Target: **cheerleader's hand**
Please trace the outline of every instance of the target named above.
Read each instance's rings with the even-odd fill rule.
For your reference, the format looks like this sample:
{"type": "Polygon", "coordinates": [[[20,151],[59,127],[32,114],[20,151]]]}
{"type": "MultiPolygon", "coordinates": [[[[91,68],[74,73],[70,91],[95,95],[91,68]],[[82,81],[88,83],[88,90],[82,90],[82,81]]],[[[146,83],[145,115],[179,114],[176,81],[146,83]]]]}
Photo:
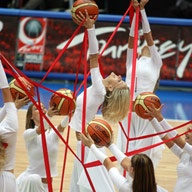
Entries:
{"type": "Polygon", "coordinates": [[[163,116],[161,112],[164,105],[163,104],[158,108],[156,108],[153,104],[150,106],[148,106],[148,111],[144,114],[151,116],[151,119],[155,118],[159,121],[163,120],[163,116]]]}
{"type": "Polygon", "coordinates": [[[18,95],[17,93],[16,98],[14,102],[17,109],[19,109],[26,105],[30,102],[30,98],[29,100],[28,96],[26,96],[23,98],[19,99],[19,93],[18,95]]]}
{"type": "Polygon", "coordinates": [[[83,26],[85,26],[85,28],[90,29],[88,28],[92,28],[96,20],[97,16],[98,15],[93,16],[93,18],[90,18],[89,14],[88,13],[86,9],[85,12],[86,15],[85,15],[81,12],[80,11],[78,15],[77,16],[77,17],[81,24],[82,21],[83,23],[84,21],[83,26]]]}
{"type": "Polygon", "coordinates": [[[90,135],[89,134],[85,135],[86,134],[81,133],[80,137],[83,144],[88,147],[90,148],[93,143],[94,145],[94,142],[90,135]]]}
{"type": "Polygon", "coordinates": [[[112,133],[110,143],[105,147],[108,147],[112,144],[114,143],[114,132],[112,130],[112,133]]]}
{"type": "Polygon", "coordinates": [[[52,117],[56,115],[60,115],[59,114],[58,110],[53,107],[55,106],[49,106],[49,108],[47,112],[47,115],[50,117],[52,117]]]}

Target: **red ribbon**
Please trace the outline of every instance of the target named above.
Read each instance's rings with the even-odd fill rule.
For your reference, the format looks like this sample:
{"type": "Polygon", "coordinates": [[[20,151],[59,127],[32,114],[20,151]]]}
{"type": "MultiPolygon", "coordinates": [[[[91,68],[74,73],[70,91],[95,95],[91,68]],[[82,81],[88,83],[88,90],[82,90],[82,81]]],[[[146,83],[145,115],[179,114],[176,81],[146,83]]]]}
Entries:
{"type": "Polygon", "coordinates": [[[1,143],[5,149],[8,147],[8,143],[1,142],[1,143]]]}

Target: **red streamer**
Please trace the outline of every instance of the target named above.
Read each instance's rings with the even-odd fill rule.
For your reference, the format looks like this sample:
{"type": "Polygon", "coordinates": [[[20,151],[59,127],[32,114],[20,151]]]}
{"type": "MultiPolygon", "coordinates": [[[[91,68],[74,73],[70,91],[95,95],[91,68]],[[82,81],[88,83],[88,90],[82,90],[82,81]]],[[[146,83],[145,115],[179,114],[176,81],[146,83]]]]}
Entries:
{"type": "MultiPolygon", "coordinates": [[[[67,157],[67,151],[69,150],[74,156],[82,165],[84,168],[85,172],[93,192],[95,189],[87,170],[87,168],[97,166],[102,164],[98,161],[94,161],[89,163],[84,164],[84,152],[85,148],[86,147],[82,146],[82,154],[81,159],[79,158],[69,145],[70,128],[68,125],[67,139],[65,140],[55,127],[50,121],[43,113],[41,108],[39,104],[41,102],[39,94],[39,87],[44,89],[53,93],[60,94],[48,88],[43,86],[42,83],[46,78],[51,71],[54,66],[58,61],[61,57],[75,36],[79,31],[83,24],[83,21],[75,31],[61,52],[60,52],[39,84],[33,81],[26,76],[19,70],[13,65],[0,53],[0,57],[3,63],[6,64],[7,68],[5,71],[10,74],[18,80],[27,95],[40,112],[40,120],[42,141],[44,160],[48,183],[49,192],[53,192],[51,178],[49,161],[46,140],[44,129],[43,119],[44,117],[51,127],[55,132],[66,147],[64,153],[64,157],[61,182],[60,191],[62,191],[65,170],[67,157]],[[31,83],[36,87],[36,89],[38,100],[37,104],[34,99],[28,92],[25,87],[22,83],[18,78],[19,76],[23,76],[31,83]]],[[[90,72],[87,73],[87,47],[88,49],[87,40],[87,31],[85,31],[83,44],[81,45],[83,46],[77,68],[76,77],[74,88],[74,96],[76,97],[77,93],[84,84],[84,95],[82,119],[82,131],[84,134],[86,122],[86,97],[87,79],[90,74],[90,72]],[[76,92],[76,86],[78,78],[78,71],[80,67],[81,61],[84,66],[84,79],[78,90],[76,92]],[[83,61],[81,59],[84,55],[83,61]]],[[[130,97],[132,101],[133,95],[135,83],[136,60],[137,52],[138,31],[139,19],[140,21],[139,8],[136,11],[136,20],[135,33],[134,31],[135,36],[133,56],[133,64],[131,81],[130,92],[130,97]]],[[[109,45],[129,11],[130,20],[130,24],[132,22],[133,8],[131,4],[130,5],[107,42],[105,46],[101,52],[99,56],[99,65],[101,74],[104,78],[103,70],[100,61],[101,56],[109,45]]],[[[192,120],[184,124],[164,132],[147,135],[134,138],[129,138],[130,124],[131,120],[132,102],[130,104],[130,112],[128,115],[128,135],[126,134],[124,129],[120,123],[121,128],[127,139],[127,142],[134,140],[143,139],[151,137],[177,129],[186,125],[192,122],[192,120]]],[[[170,141],[185,134],[190,131],[187,131],[177,136],[166,141],[161,142],[150,146],[129,152],[128,152],[128,146],[125,153],[127,156],[131,156],[137,153],[140,153],[170,141]]],[[[113,161],[116,161],[116,158],[113,156],[109,158],[113,161]]],[[[70,100],[71,98],[66,97],[70,100]]]]}

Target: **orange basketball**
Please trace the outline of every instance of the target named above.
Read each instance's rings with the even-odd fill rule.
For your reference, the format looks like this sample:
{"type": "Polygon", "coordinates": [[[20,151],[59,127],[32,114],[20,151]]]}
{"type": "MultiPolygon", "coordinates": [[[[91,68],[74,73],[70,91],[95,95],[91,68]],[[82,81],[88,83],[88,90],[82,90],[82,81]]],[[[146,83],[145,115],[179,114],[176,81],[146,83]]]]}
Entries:
{"type": "Polygon", "coordinates": [[[26,91],[33,97],[34,95],[35,97],[35,88],[33,84],[29,82],[26,78],[22,77],[17,78],[19,79],[18,81],[17,79],[13,79],[9,84],[10,89],[12,96],[15,101],[17,94],[19,94],[19,99],[23,98],[27,95],[26,91]],[[27,89],[25,90],[24,89],[22,86],[22,85],[27,89]],[[20,84],[19,80],[21,81],[21,82],[20,84]]]}
{"type": "Polygon", "coordinates": [[[86,129],[87,133],[89,133],[89,134],[94,141],[97,146],[97,147],[101,147],[106,146],[110,143],[112,135],[112,129],[108,122],[102,119],[95,119],[91,121],[88,125],[86,129]]]}
{"type": "Polygon", "coordinates": [[[57,93],[53,93],[50,99],[50,106],[55,106],[53,107],[59,111],[59,115],[68,115],[74,112],[76,105],[76,100],[77,99],[73,98],[73,92],[69,89],[68,89],[62,88],[64,89],[60,89],[55,92],[57,93]]]}
{"type": "Polygon", "coordinates": [[[134,110],[138,116],[139,116],[144,119],[148,119],[151,117],[145,114],[145,112],[149,109],[146,107],[151,106],[152,106],[152,104],[157,108],[158,108],[162,105],[161,104],[160,100],[158,96],[151,92],[144,92],[140,94],[136,97],[134,105],[134,110]]]}
{"type": "Polygon", "coordinates": [[[94,2],[96,1],[90,0],[76,0],[73,4],[73,6],[71,10],[71,14],[72,18],[75,23],[79,24],[77,16],[80,13],[78,12],[83,12],[81,13],[85,14],[85,9],[86,9],[90,17],[91,18],[95,17],[94,16],[99,14],[99,9],[96,3],[94,2]]]}

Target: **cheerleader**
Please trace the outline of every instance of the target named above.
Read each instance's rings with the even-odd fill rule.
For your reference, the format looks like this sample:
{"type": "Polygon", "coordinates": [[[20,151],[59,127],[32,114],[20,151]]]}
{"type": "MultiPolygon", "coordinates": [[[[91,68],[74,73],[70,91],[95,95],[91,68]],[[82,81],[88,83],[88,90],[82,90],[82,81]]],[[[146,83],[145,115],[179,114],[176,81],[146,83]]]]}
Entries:
{"type": "MultiPolygon", "coordinates": [[[[136,69],[135,86],[133,100],[133,104],[135,99],[140,93],[145,92],[154,92],[156,88],[160,73],[162,65],[162,61],[160,55],[155,47],[150,27],[144,8],[146,4],[149,0],[142,0],[139,4],[137,0],[132,0],[132,4],[135,9],[140,9],[142,27],[144,35],[147,45],[142,48],[140,57],[136,61],[136,69]]],[[[132,138],[152,134],[154,133],[154,129],[151,128],[152,124],[147,120],[140,118],[134,111],[132,108],[132,116],[131,120],[129,137],[132,138]]],[[[133,54],[134,36],[134,30],[136,15],[135,13],[132,22],[128,41],[128,45],[126,65],[126,82],[129,87],[131,85],[132,73],[133,54]]],[[[155,136],[141,140],[129,141],[128,151],[132,151],[149,146],[160,141],[159,137],[155,136]]],[[[155,168],[162,156],[162,151],[164,148],[163,144],[160,146],[143,152],[148,155],[153,162],[155,168]]],[[[117,141],[117,145],[122,152],[126,152],[127,144],[127,139],[124,134],[120,126],[118,130],[117,141]]],[[[126,117],[122,122],[123,127],[128,136],[128,118],[126,117]]]]}
{"type": "Polygon", "coordinates": [[[127,157],[126,156],[125,154],[120,151],[116,145],[112,141],[108,148],[116,158],[124,170],[125,169],[129,174],[131,178],[132,176],[132,181],[127,180],[124,176],[121,175],[119,171],[115,166],[108,156],[101,152],[95,145],[90,135],[87,135],[87,138],[83,133],[81,136],[82,142],[83,142],[85,146],[89,147],[90,149],[98,160],[103,164],[108,172],[111,179],[119,192],[166,192],[168,191],[161,187],[156,184],[155,174],[152,161],[151,160],[146,154],[138,154],[134,155],[131,159],[127,157]]]}
{"type": "Polygon", "coordinates": [[[3,100],[4,104],[0,112],[0,191],[3,192],[17,192],[15,176],[14,174],[15,160],[16,144],[18,128],[18,117],[17,110],[10,91],[8,82],[1,61],[0,62],[0,86],[2,93],[3,100]]]}
{"type": "MultiPolygon", "coordinates": [[[[38,108],[32,103],[29,107],[27,111],[26,118],[26,129],[23,134],[25,142],[28,155],[29,164],[25,171],[18,176],[16,180],[19,192],[48,192],[48,181],[44,161],[42,141],[42,135],[41,137],[42,129],[40,123],[40,114],[38,108]]],[[[43,119],[44,125],[47,148],[50,167],[51,181],[58,175],[57,166],[57,161],[59,142],[59,137],[55,131],[51,128],[45,119],[43,119]]],[[[40,103],[40,105],[37,103],[41,108],[43,113],[47,115],[48,119],[55,115],[58,115],[58,111],[51,107],[47,110],[43,104],[44,103],[40,103]]],[[[56,126],[57,130],[62,134],[64,130],[68,123],[68,116],[65,116],[61,122],[58,126],[56,126]]]]}
{"type": "MultiPolygon", "coordinates": [[[[178,137],[173,140],[170,141],[165,143],[170,150],[180,159],[180,161],[177,167],[177,179],[176,184],[174,190],[174,192],[187,192],[191,191],[192,187],[192,158],[192,124],[190,124],[187,128],[188,133],[185,134],[185,140],[182,139],[182,137],[178,137]]],[[[153,126],[157,132],[161,132],[166,131],[172,128],[164,118],[161,112],[163,105],[158,109],[157,110],[154,106],[149,108],[148,114],[154,118],[150,121],[152,122],[153,126]]],[[[176,132],[178,131],[174,130],[167,133],[161,134],[160,136],[162,140],[167,140],[171,138],[176,137],[178,133],[176,132]]]]}
{"type": "MultiPolygon", "coordinates": [[[[98,63],[99,51],[98,43],[95,32],[95,20],[90,18],[86,10],[86,18],[82,13],[78,18],[80,23],[85,20],[84,25],[88,32],[90,68],[92,85],[87,88],[86,118],[86,123],[88,123],[95,118],[99,108],[101,105],[101,109],[103,117],[110,122],[116,123],[126,117],[128,113],[129,103],[129,89],[126,83],[122,80],[121,76],[119,76],[112,72],[110,75],[105,78],[101,76],[98,63]]],[[[96,169],[92,167],[88,170],[92,181],[96,191],[115,191],[112,183],[104,167],[102,166],[96,169]]],[[[92,190],[86,177],[81,164],[76,158],[71,179],[70,192],[86,191],[92,191],[92,190]]],[[[76,109],[70,123],[70,127],[76,132],[77,140],[77,154],[80,159],[81,157],[81,143],[80,134],[82,131],[82,114],[84,94],[83,91],[77,98],[76,109]]],[[[85,150],[85,162],[92,161],[96,160],[94,156],[90,150],[85,150]]],[[[104,151],[104,148],[99,149],[104,151]]]]}

